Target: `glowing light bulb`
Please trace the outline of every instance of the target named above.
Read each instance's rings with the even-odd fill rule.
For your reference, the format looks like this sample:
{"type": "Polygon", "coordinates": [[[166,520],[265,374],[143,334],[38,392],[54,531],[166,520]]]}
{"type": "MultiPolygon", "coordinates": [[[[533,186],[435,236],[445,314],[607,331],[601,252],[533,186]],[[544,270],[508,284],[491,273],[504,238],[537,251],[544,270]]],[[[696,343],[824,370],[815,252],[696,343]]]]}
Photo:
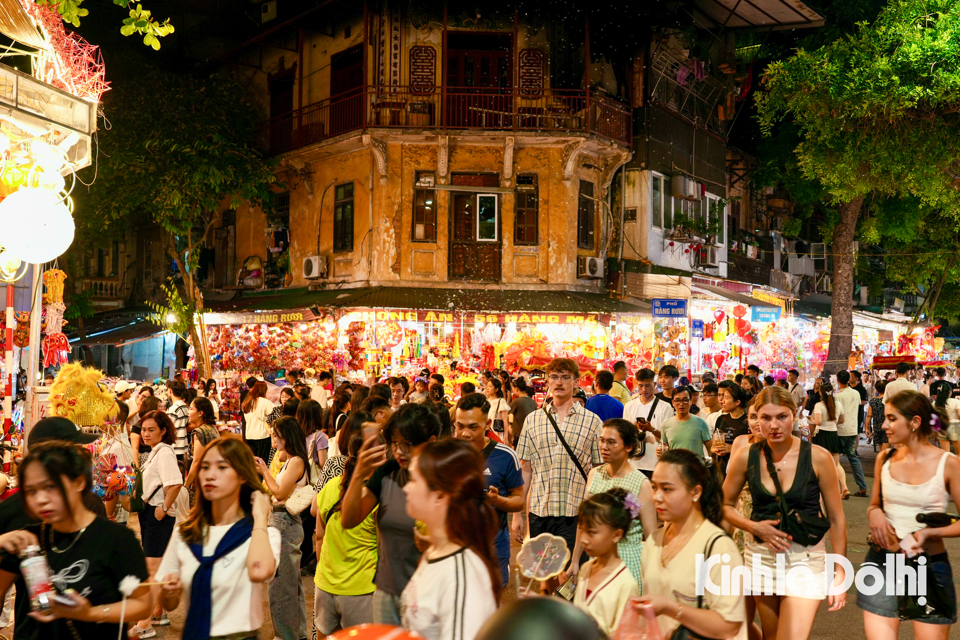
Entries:
{"type": "Polygon", "coordinates": [[[22,188],[0,201],[0,228],[4,229],[4,243],[11,254],[27,263],[40,264],[48,262],[63,254],[72,243],[75,233],[75,224],[66,200],[62,201],[56,194],[44,189],[22,188]]]}

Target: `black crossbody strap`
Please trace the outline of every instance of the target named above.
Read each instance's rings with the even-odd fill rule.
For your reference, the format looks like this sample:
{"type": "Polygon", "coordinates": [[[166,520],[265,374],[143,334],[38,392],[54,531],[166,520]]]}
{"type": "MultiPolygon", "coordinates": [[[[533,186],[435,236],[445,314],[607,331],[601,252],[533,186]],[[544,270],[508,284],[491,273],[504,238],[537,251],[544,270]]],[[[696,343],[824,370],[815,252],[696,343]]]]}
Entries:
{"type": "MultiPolygon", "coordinates": [[[[719,533],[712,538],[708,544],[704,557],[704,561],[710,558],[713,547],[717,540],[726,535],[728,535],[724,533],[719,533]]],[[[699,609],[703,608],[703,596],[702,594],[698,596],[697,603],[697,608],[699,609]]]]}
{"type": "Polygon", "coordinates": [[[775,485],[777,496],[783,518],[789,512],[776,469],[772,460],[772,453],[767,442],[763,441],[762,447],[767,469],[775,485]]]}
{"type": "Polygon", "coordinates": [[[567,453],[586,482],[587,479],[587,474],[579,461],[566,441],[553,417],[546,408],[543,410],[554,429],[559,439],[567,453]]]}

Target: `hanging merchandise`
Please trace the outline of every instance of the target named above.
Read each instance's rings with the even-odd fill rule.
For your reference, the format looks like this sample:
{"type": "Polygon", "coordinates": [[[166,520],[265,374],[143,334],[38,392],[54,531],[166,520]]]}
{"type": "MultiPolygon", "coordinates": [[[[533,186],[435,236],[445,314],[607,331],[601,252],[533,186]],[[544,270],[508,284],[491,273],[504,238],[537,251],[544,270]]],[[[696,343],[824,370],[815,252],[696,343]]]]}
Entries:
{"type": "Polygon", "coordinates": [[[40,341],[44,356],[43,363],[44,368],[67,364],[70,352],[70,346],[66,336],[62,331],[63,317],[65,306],[61,301],[46,306],[46,320],[45,337],[40,341]]]}
{"type": "Polygon", "coordinates": [[[30,311],[24,311],[22,312],[15,312],[15,317],[17,324],[14,334],[14,346],[21,348],[29,347],[29,335],[30,311]]]}

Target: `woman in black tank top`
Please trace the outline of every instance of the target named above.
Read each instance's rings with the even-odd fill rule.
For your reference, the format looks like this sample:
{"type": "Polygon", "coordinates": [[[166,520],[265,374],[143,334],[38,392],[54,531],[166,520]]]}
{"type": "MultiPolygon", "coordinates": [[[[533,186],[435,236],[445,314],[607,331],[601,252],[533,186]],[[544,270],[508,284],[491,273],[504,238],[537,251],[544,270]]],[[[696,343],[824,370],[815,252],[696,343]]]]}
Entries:
{"type": "MultiPolygon", "coordinates": [[[[788,511],[814,518],[821,516],[821,498],[824,506],[834,554],[846,556],[846,526],[833,457],[826,450],[792,436],[796,407],[792,396],[782,387],[770,387],[762,391],[754,400],[763,441],[739,449],[731,456],[724,485],[724,517],[729,524],[750,534],[755,543],[748,544],[745,553],[745,565],[750,568],[755,561],[765,569],[771,569],[775,584],[752,585],[764,635],[768,638],[788,637],[792,640],[803,640],[808,637],[822,599],[827,598],[831,611],[839,610],[846,602],[845,593],[824,592],[825,549],[822,538],[804,547],[797,543],[779,526],[783,515],[768,462],[779,480],[788,511]],[[786,570],[801,562],[810,569],[811,579],[787,581],[785,585],[777,584],[775,564],[782,554],[786,570]],[[750,518],[744,517],[735,507],[745,484],[751,493],[753,510],[750,518]],[[780,629],[782,619],[789,628],[780,629]]],[[[835,566],[832,584],[838,587],[844,580],[843,568],[835,566]]]]}

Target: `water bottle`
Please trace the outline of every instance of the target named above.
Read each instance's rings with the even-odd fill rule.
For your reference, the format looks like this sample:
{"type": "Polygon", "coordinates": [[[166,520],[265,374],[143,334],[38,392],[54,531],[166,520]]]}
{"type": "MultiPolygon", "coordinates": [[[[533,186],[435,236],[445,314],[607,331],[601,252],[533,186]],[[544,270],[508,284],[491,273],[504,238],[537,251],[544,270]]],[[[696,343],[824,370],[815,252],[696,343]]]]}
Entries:
{"type": "Polygon", "coordinates": [[[56,593],[50,578],[50,569],[46,558],[41,554],[38,546],[32,545],[27,547],[21,555],[21,571],[27,588],[32,610],[37,611],[45,611],[51,607],[51,599],[56,593]]]}

